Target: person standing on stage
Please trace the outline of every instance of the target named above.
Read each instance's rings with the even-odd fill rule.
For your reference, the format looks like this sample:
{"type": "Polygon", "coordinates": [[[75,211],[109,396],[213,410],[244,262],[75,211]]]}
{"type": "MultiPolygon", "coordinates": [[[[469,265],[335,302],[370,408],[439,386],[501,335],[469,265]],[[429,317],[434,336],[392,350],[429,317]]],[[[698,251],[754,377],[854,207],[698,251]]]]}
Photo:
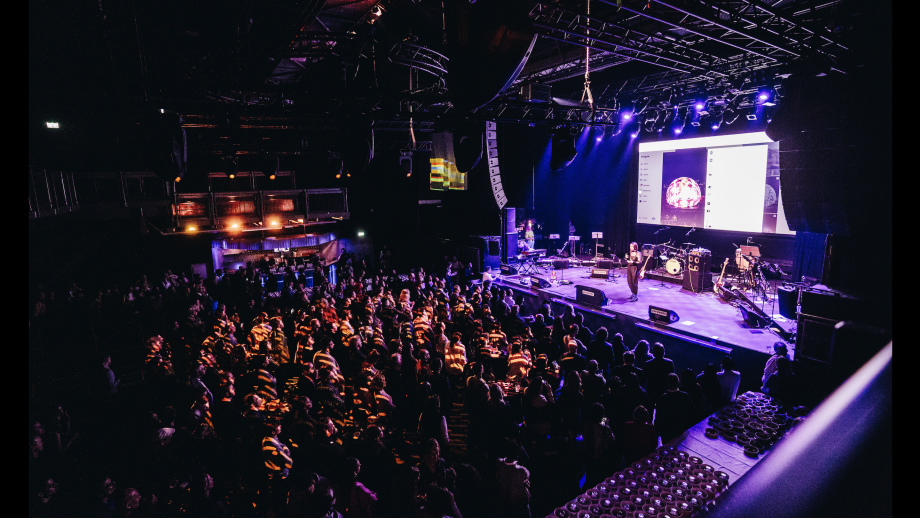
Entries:
{"type": "Polygon", "coordinates": [[[525,243],[529,251],[530,250],[533,250],[535,242],[533,228],[532,229],[533,221],[527,220],[524,236],[525,243]]]}
{"type": "Polygon", "coordinates": [[[630,250],[627,256],[627,262],[628,266],[627,271],[627,281],[632,294],[628,301],[638,301],[638,283],[639,279],[638,274],[641,257],[637,242],[632,242],[630,245],[630,250]]]}

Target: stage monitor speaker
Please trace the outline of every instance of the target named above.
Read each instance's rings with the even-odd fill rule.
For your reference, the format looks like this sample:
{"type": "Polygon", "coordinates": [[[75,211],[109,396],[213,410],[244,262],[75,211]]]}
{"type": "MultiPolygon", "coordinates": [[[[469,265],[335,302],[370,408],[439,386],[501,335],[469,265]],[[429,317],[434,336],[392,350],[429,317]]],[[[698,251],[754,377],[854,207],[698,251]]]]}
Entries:
{"type": "Polygon", "coordinates": [[[538,277],[532,276],[530,279],[532,288],[539,289],[547,288],[551,287],[551,283],[543,279],[538,277]]]}
{"type": "Polygon", "coordinates": [[[568,260],[564,259],[553,259],[552,261],[552,265],[554,269],[566,269],[570,266],[568,260]]]}
{"type": "Polygon", "coordinates": [[[691,251],[688,257],[688,263],[683,275],[683,289],[690,290],[696,293],[707,290],[712,291],[711,254],[703,252],[691,251]]]}
{"type": "Polygon", "coordinates": [[[758,329],[766,327],[770,324],[768,321],[760,316],[753,309],[748,308],[745,304],[741,304],[737,307],[741,310],[743,320],[751,327],[758,329]]]}
{"type": "Polygon", "coordinates": [[[487,240],[488,255],[492,256],[496,256],[500,255],[499,245],[499,241],[495,240],[487,240]]]}
{"type": "Polygon", "coordinates": [[[562,128],[552,137],[550,168],[554,171],[559,171],[570,165],[575,158],[577,154],[574,143],[575,141],[575,136],[571,135],[568,129],[562,128]]]}
{"type": "Polygon", "coordinates": [[[779,313],[784,317],[791,320],[796,320],[797,290],[794,288],[783,286],[777,287],[777,297],[779,305],[779,313]]]}
{"type": "Polygon", "coordinates": [[[649,318],[652,323],[663,324],[667,325],[679,321],[679,315],[674,311],[659,307],[649,306],[649,318]]]}
{"type": "Polygon", "coordinates": [[[518,273],[518,269],[516,267],[506,264],[502,264],[500,267],[500,275],[515,275],[518,273]]]}
{"type": "Polygon", "coordinates": [[[575,285],[576,295],[576,302],[588,304],[599,307],[603,307],[607,302],[607,298],[602,290],[581,285],[575,285]]]}

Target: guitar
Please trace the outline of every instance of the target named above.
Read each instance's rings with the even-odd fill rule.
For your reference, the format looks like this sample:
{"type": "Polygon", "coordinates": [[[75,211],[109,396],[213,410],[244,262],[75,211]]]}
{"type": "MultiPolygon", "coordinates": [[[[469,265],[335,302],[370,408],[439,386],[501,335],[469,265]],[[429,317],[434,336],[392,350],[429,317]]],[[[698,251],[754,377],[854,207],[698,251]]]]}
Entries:
{"type": "Polygon", "coordinates": [[[726,258],[719,278],[717,282],[715,283],[713,288],[716,295],[720,295],[720,289],[723,285],[723,280],[725,269],[730,259],[726,258]]]}
{"type": "MultiPolygon", "coordinates": [[[[637,280],[642,280],[644,277],[645,269],[647,265],[648,261],[651,257],[649,254],[646,259],[639,271],[637,275],[637,280]]],[[[628,253],[623,255],[628,264],[634,262],[630,260],[630,254],[628,253]]]]}

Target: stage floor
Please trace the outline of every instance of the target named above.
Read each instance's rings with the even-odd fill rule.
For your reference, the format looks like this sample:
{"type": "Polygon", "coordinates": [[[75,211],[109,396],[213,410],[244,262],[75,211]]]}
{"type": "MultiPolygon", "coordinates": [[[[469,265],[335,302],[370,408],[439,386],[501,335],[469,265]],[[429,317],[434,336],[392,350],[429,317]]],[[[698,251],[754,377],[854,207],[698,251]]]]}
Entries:
{"type": "MultiPolygon", "coordinates": [[[[639,282],[638,302],[627,301],[631,294],[626,279],[626,269],[614,269],[610,280],[588,278],[590,269],[584,268],[566,269],[564,279],[573,283],[566,285],[557,285],[537,290],[553,297],[564,299],[586,310],[602,313],[624,314],[637,320],[648,322],[649,306],[655,306],[675,311],[679,316],[679,321],[666,327],[680,334],[689,335],[704,342],[729,344],[772,355],[772,344],[780,339],[767,329],[753,329],[745,324],[740,310],[718,297],[711,291],[696,294],[682,289],[680,285],[648,279],[639,282]],[[602,290],[608,299],[608,303],[602,308],[575,303],[575,284],[602,290]]],[[[522,288],[519,275],[501,277],[498,282],[518,289],[522,288]]],[[[773,316],[784,328],[794,324],[779,316],[777,304],[773,316]]],[[[534,276],[550,280],[550,275],[541,272],[534,276]]],[[[771,314],[771,307],[769,302],[762,307],[767,314],[771,314]]],[[[759,299],[756,305],[762,306],[759,299]]]]}

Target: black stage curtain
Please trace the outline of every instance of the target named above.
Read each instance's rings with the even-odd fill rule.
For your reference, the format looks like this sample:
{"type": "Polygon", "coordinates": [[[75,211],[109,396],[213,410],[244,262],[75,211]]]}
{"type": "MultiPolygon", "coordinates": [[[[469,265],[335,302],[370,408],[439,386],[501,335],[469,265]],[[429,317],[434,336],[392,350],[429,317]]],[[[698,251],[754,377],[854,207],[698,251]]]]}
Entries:
{"type": "Polygon", "coordinates": [[[818,279],[823,283],[827,281],[824,277],[825,257],[825,253],[829,234],[798,231],[795,238],[794,275],[793,280],[797,282],[801,281],[802,276],[806,276],[818,279]]]}
{"type": "Polygon", "coordinates": [[[628,252],[629,243],[635,240],[636,219],[637,207],[638,175],[633,171],[638,171],[638,152],[633,152],[629,162],[629,168],[626,174],[625,188],[621,189],[611,197],[609,208],[605,215],[604,230],[605,256],[615,255],[621,257],[628,252]]]}

